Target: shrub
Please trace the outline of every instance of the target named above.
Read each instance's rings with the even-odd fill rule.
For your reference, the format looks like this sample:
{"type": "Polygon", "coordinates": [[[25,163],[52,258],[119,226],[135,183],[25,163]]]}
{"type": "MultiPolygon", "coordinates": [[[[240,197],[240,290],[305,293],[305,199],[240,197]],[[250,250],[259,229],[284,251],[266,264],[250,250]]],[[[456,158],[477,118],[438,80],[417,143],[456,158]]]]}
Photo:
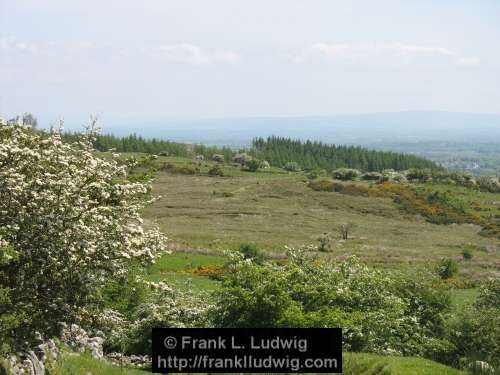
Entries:
{"type": "Polygon", "coordinates": [[[430,181],[432,179],[433,175],[432,171],[429,169],[409,169],[406,174],[406,178],[411,181],[415,181],[424,182],[430,181]]]}
{"type": "Polygon", "coordinates": [[[473,254],[471,250],[467,249],[463,249],[462,251],[462,255],[464,260],[471,260],[473,258],[473,254]]]}
{"type": "Polygon", "coordinates": [[[222,327],[343,327],[344,350],[349,351],[391,352],[407,355],[423,355],[447,344],[437,336],[443,329],[443,315],[449,307],[449,299],[443,290],[433,288],[434,279],[430,276],[416,277],[412,280],[383,271],[370,270],[352,257],[341,263],[334,263],[328,260],[312,258],[299,251],[291,251],[289,255],[289,261],[279,265],[268,262],[261,264],[245,261],[236,256],[230,267],[233,271],[226,275],[219,290],[214,293],[215,303],[210,312],[214,326],[222,327]]]}
{"type": "Polygon", "coordinates": [[[448,339],[453,343],[454,347],[453,357],[450,363],[454,365],[461,365],[466,368],[474,365],[476,361],[483,361],[495,368],[500,367],[500,279],[496,278],[487,282],[481,287],[479,296],[475,304],[471,307],[461,310],[450,322],[447,328],[448,339]]]}
{"type": "Polygon", "coordinates": [[[283,169],[287,170],[288,171],[295,172],[299,172],[301,169],[300,165],[298,163],[294,162],[288,162],[284,165],[283,169]]]}
{"type": "Polygon", "coordinates": [[[211,160],[218,163],[224,163],[225,160],[224,155],[220,154],[214,154],[213,156],[212,154],[211,160]]]}
{"type": "Polygon", "coordinates": [[[245,163],[245,169],[252,172],[256,172],[261,166],[261,161],[257,159],[251,159],[245,163]]]}
{"type": "Polygon", "coordinates": [[[323,252],[327,252],[331,251],[331,244],[332,240],[330,234],[328,233],[324,233],[318,237],[318,240],[319,244],[317,248],[318,251],[323,252]]]}
{"type": "Polygon", "coordinates": [[[384,169],[382,173],[382,177],[381,181],[384,182],[403,182],[407,181],[407,179],[404,173],[397,172],[392,169],[384,169]]]}
{"type": "Polygon", "coordinates": [[[261,168],[264,169],[268,169],[270,168],[270,164],[267,160],[263,160],[261,164],[261,168]]]}
{"type": "Polygon", "coordinates": [[[373,181],[378,181],[382,180],[382,174],[378,172],[367,172],[363,174],[362,173],[361,178],[362,180],[373,181]]]}
{"type": "Polygon", "coordinates": [[[308,174],[307,177],[309,180],[313,180],[317,179],[326,175],[326,171],[325,170],[316,168],[316,169],[311,170],[308,174]]]}
{"type": "Polygon", "coordinates": [[[220,167],[221,166],[215,165],[208,171],[208,175],[210,176],[217,177],[222,177],[224,176],[224,172],[223,171],[220,167]]]}
{"type": "Polygon", "coordinates": [[[342,180],[353,180],[360,176],[360,171],[355,169],[344,168],[340,168],[333,171],[332,174],[335,179],[342,180]]]}
{"type": "Polygon", "coordinates": [[[443,258],[439,263],[436,269],[437,274],[442,278],[440,279],[448,279],[454,276],[458,271],[458,265],[456,261],[450,258],[443,258]]]}
{"type": "Polygon", "coordinates": [[[255,261],[259,263],[263,261],[264,257],[262,253],[257,247],[255,244],[249,243],[242,243],[244,244],[240,244],[238,248],[238,252],[243,256],[243,259],[250,259],[255,261]]]}
{"type": "Polygon", "coordinates": [[[168,162],[163,165],[163,170],[169,173],[178,174],[189,175],[193,175],[197,173],[199,173],[199,169],[188,165],[181,165],[179,166],[169,162],[168,162]]]}
{"type": "Polygon", "coordinates": [[[132,313],[130,319],[126,319],[112,311],[106,312],[110,319],[103,319],[103,327],[107,336],[106,351],[117,351],[127,354],[150,354],[152,349],[151,344],[152,327],[176,328],[193,327],[203,327],[207,325],[207,318],[206,311],[210,307],[206,296],[199,297],[191,294],[172,289],[160,281],[159,283],[147,283],[152,290],[147,300],[139,305],[132,313]]]}
{"type": "Polygon", "coordinates": [[[252,159],[252,157],[246,153],[237,153],[232,159],[233,162],[241,165],[242,166],[243,166],[252,159]]]}
{"type": "Polygon", "coordinates": [[[481,191],[485,191],[493,193],[497,193],[500,192],[500,183],[498,178],[494,177],[482,176],[477,179],[477,185],[481,191]]]}
{"type": "Polygon", "coordinates": [[[92,147],[95,131],[93,127],[75,143],[63,143],[60,129],[49,133],[36,133],[25,127],[0,125],[0,227],[9,229],[1,234],[0,247],[10,249],[9,261],[0,263],[0,290],[16,290],[7,296],[11,304],[1,306],[2,314],[24,317],[23,325],[2,335],[0,342],[15,341],[22,344],[38,330],[42,335],[49,336],[58,331],[58,322],[74,322],[86,315],[94,316],[99,314],[99,292],[107,280],[125,273],[132,258],[147,262],[153,260],[155,252],[164,249],[165,239],[157,229],[144,230],[141,225],[140,213],[147,204],[150,183],[127,181],[127,166],[119,164],[115,159],[97,158],[92,147]]]}

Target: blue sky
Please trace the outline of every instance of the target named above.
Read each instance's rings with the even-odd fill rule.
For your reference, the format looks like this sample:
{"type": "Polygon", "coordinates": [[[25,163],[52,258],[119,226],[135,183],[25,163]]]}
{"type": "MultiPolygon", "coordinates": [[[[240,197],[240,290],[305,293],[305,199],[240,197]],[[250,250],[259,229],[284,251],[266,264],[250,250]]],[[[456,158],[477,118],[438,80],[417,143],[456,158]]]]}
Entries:
{"type": "Polygon", "coordinates": [[[45,123],[62,117],[71,122],[83,122],[91,114],[99,114],[105,122],[259,116],[295,116],[415,110],[432,110],[500,113],[500,1],[490,0],[377,0],[353,1],[319,0],[119,0],[87,0],[83,1],[53,0],[0,0],[0,117],[30,110],[45,123]]]}

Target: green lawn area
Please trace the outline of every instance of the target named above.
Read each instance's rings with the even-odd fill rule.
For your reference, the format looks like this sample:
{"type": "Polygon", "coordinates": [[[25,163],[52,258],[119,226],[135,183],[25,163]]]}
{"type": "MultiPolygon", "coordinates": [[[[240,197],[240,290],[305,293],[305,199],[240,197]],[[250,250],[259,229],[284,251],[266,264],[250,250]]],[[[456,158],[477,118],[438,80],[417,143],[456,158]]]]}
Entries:
{"type": "Polygon", "coordinates": [[[218,282],[205,276],[199,276],[192,273],[199,267],[210,266],[221,266],[227,261],[223,256],[194,253],[173,252],[160,257],[155,264],[150,267],[147,271],[147,279],[151,281],[163,281],[172,286],[182,290],[188,290],[196,292],[211,291],[217,288],[218,282]]]}
{"type": "Polygon", "coordinates": [[[109,375],[144,375],[152,372],[149,370],[140,370],[124,367],[115,366],[105,361],[93,359],[90,354],[78,354],[65,352],[59,360],[55,370],[49,374],[54,375],[109,375]]]}
{"type": "Polygon", "coordinates": [[[452,295],[451,293],[452,301],[452,305],[454,309],[459,310],[464,308],[473,304],[478,296],[478,288],[472,288],[470,289],[456,289],[452,290],[452,295]]]}
{"type": "MultiPolygon", "coordinates": [[[[464,372],[422,358],[408,357],[383,356],[371,354],[358,353],[344,353],[344,357],[343,374],[348,375],[465,375],[464,372]]],[[[57,375],[98,375],[102,374],[111,375],[120,375],[124,374],[137,375],[142,375],[151,372],[149,371],[118,367],[101,360],[96,360],[87,354],[74,354],[64,353],[62,357],[58,362],[56,370],[50,374],[57,375]]]]}
{"type": "Polygon", "coordinates": [[[412,357],[381,356],[372,354],[356,353],[349,353],[344,356],[344,374],[349,375],[440,375],[465,375],[466,373],[450,367],[428,360],[420,358],[412,357]]]}

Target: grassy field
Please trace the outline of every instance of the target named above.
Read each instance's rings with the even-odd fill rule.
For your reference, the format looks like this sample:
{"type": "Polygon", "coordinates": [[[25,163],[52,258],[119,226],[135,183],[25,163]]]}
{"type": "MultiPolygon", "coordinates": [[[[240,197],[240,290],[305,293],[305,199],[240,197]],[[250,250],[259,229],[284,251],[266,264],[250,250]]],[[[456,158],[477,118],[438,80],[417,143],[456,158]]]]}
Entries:
{"type": "MultiPolygon", "coordinates": [[[[274,256],[283,255],[286,246],[297,247],[317,243],[318,237],[327,231],[333,236],[332,251],[324,256],[342,258],[350,254],[356,254],[370,264],[381,267],[398,268],[432,267],[440,258],[449,257],[460,261],[460,274],[470,279],[479,280],[489,276],[499,275],[500,265],[500,242],[496,239],[483,237],[478,234],[479,227],[472,225],[439,225],[428,223],[421,216],[405,214],[388,198],[361,197],[329,192],[314,191],[307,187],[305,173],[286,173],[277,169],[255,172],[246,172],[229,165],[223,166],[225,177],[211,177],[205,174],[213,164],[205,162],[201,164],[199,174],[187,175],[159,172],[154,183],[153,193],[163,197],[144,212],[145,219],[156,222],[171,239],[171,248],[184,251],[220,254],[222,250],[233,248],[244,242],[253,242],[261,249],[274,256]],[[355,224],[349,241],[341,241],[338,226],[347,222],[355,224]],[[463,262],[461,252],[466,247],[474,248],[472,260],[463,262]]],[[[478,193],[477,204],[492,207],[500,202],[500,194],[489,194],[478,193]]],[[[177,165],[194,165],[191,160],[174,158],[160,158],[177,165]]],[[[448,186],[436,186],[443,189],[448,186]]]]}
{"type": "MultiPolygon", "coordinates": [[[[465,375],[464,372],[442,365],[432,361],[413,357],[399,357],[383,356],[361,353],[344,353],[343,374],[348,375],[465,375]]],[[[137,375],[142,375],[151,372],[144,370],[137,370],[129,368],[115,366],[103,361],[93,359],[90,355],[86,354],[79,355],[65,353],[58,363],[53,375],[97,375],[101,374],[118,375],[126,374],[137,375]]]]}

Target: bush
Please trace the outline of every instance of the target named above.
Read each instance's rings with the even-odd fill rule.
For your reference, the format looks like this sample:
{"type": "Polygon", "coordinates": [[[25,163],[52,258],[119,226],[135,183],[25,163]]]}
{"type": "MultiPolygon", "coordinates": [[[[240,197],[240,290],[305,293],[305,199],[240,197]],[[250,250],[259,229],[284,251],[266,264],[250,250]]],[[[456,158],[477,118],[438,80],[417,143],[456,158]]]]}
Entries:
{"type": "Polygon", "coordinates": [[[220,154],[214,154],[213,156],[212,154],[211,160],[218,163],[224,163],[225,160],[224,155],[220,154]]]}
{"type": "Polygon", "coordinates": [[[443,331],[443,316],[449,307],[450,300],[445,291],[433,287],[435,281],[429,274],[408,279],[402,275],[392,275],[386,271],[370,270],[352,257],[340,264],[323,259],[312,258],[301,251],[291,251],[289,255],[289,261],[281,265],[270,263],[257,264],[236,256],[219,290],[214,293],[215,303],[210,312],[214,325],[220,327],[343,327],[344,350],[349,351],[389,352],[407,355],[421,355],[435,351],[447,345],[438,335],[443,331]]]}
{"type": "Polygon", "coordinates": [[[471,260],[473,258],[473,254],[471,250],[467,249],[463,249],[462,251],[462,255],[464,260],[471,260]]]}
{"type": "Polygon", "coordinates": [[[64,143],[59,129],[49,133],[36,133],[25,127],[0,125],[0,228],[9,228],[0,234],[0,245],[2,252],[0,266],[0,298],[8,302],[1,305],[2,323],[5,316],[23,317],[23,325],[6,332],[2,326],[0,342],[16,342],[22,345],[32,337],[35,330],[47,337],[58,332],[58,323],[81,321],[86,317],[93,318],[100,313],[99,292],[108,279],[125,273],[132,258],[145,262],[152,261],[156,252],[164,249],[165,239],[157,229],[146,230],[142,229],[140,214],[147,203],[150,183],[127,181],[127,166],[119,164],[115,159],[98,158],[91,146],[96,134],[92,128],[75,143],[64,143]],[[4,248],[9,249],[6,262],[4,248]],[[16,293],[7,293],[14,288],[16,293]]]}
{"type": "Polygon", "coordinates": [[[353,180],[360,176],[360,171],[355,169],[344,168],[340,168],[333,171],[332,174],[335,179],[342,180],[353,180]]]}
{"type": "Polygon", "coordinates": [[[493,193],[499,193],[500,191],[500,184],[499,179],[495,177],[491,177],[483,176],[484,177],[479,177],[477,180],[477,185],[481,191],[485,191],[493,193]]]}
{"type": "Polygon", "coordinates": [[[199,169],[191,166],[185,165],[181,165],[179,166],[169,162],[168,162],[164,164],[162,169],[166,172],[175,174],[192,175],[199,173],[199,169]]]}
{"type": "Polygon", "coordinates": [[[382,173],[382,177],[381,182],[403,182],[407,181],[407,179],[404,173],[397,172],[392,169],[385,169],[382,173]]]}
{"type": "Polygon", "coordinates": [[[224,172],[223,171],[220,167],[221,166],[215,165],[208,171],[208,175],[214,177],[222,177],[224,176],[224,172]]]}
{"type": "Polygon", "coordinates": [[[233,162],[242,165],[240,166],[245,166],[251,159],[252,161],[252,157],[246,153],[237,153],[232,159],[233,162]]]}
{"type": "Polygon", "coordinates": [[[293,172],[297,172],[301,171],[301,168],[299,164],[295,162],[288,162],[284,165],[283,169],[293,172]]]}
{"type": "Polygon", "coordinates": [[[243,259],[250,259],[255,261],[259,263],[263,261],[264,257],[260,250],[259,250],[255,244],[248,243],[244,243],[240,245],[239,244],[238,251],[243,257],[243,259]]]}
{"type": "Polygon", "coordinates": [[[313,180],[317,179],[326,175],[326,171],[322,169],[313,169],[308,173],[307,177],[309,180],[313,180]]]}
{"type": "Polygon", "coordinates": [[[450,258],[443,258],[439,263],[436,269],[437,274],[442,278],[440,279],[448,279],[454,276],[458,271],[458,265],[456,261],[450,258]]]}
{"type": "Polygon", "coordinates": [[[433,175],[432,171],[429,169],[409,169],[406,174],[406,178],[411,181],[415,181],[424,182],[430,181],[432,179],[433,175]]]}
{"type": "Polygon", "coordinates": [[[106,351],[117,351],[127,354],[150,354],[152,349],[151,344],[152,327],[174,328],[195,327],[203,327],[207,325],[207,317],[206,312],[210,305],[207,301],[207,296],[200,297],[170,289],[165,283],[148,283],[152,290],[147,300],[139,305],[131,314],[130,319],[125,319],[112,311],[106,312],[110,319],[103,319],[103,327],[107,336],[106,351]]]}
{"type": "Polygon", "coordinates": [[[261,161],[257,159],[251,159],[245,163],[245,169],[252,172],[256,172],[261,166],[261,161]]]}
{"type": "Polygon", "coordinates": [[[325,233],[321,235],[318,238],[319,246],[318,244],[317,250],[321,252],[327,252],[331,251],[331,245],[332,239],[329,233],[325,233]]]}
{"type": "Polygon", "coordinates": [[[367,172],[363,174],[362,173],[361,178],[362,180],[373,181],[378,181],[382,180],[382,174],[378,172],[367,172]]]}

